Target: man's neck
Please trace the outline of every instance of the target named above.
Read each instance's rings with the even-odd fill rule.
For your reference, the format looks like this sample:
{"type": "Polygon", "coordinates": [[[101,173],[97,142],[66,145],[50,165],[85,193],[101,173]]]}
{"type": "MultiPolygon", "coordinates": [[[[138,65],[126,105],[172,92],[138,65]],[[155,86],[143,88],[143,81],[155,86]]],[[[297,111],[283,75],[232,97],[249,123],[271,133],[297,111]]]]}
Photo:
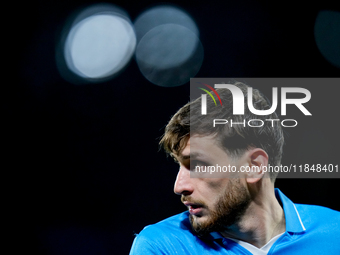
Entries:
{"type": "Polygon", "coordinates": [[[237,223],[229,227],[221,234],[225,237],[229,238],[228,237],[241,240],[249,243],[259,248],[263,247],[266,244],[274,237],[284,232],[285,232],[285,218],[283,210],[281,206],[277,200],[273,189],[270,193],[262,194],[260,193],[255,196],[244,214],[237,223]]]}

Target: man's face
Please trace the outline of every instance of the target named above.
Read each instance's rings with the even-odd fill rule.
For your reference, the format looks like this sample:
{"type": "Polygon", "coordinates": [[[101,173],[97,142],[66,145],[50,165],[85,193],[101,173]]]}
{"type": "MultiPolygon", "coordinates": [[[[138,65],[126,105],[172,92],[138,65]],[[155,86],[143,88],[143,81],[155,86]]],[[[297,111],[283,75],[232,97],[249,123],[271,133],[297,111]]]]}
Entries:
{"type": "Polygon", "coordinates": [[[188,207],[190,214],[189,218],[192,226],[198,235],[203,235],[213,231],[221,232],[238,221],[247,208],[250,202],[250,195],[244,179],[238,177],[234,174],[225,173],[225,178],[191,178],[189,173],[195,171],[195,166],[216,166],[217,164],[220,166],[236,166],[237,170],[242,165],[246,163],[246,158],[243,156],[237,159],[233,159],[221,148],[217,145],[217,141],[211,136],[192,136],[181,153],[177,158],[180,165],[180,169],[175,184],[174,190],[176,194],[181,195],[182,202],[188,207]]]}

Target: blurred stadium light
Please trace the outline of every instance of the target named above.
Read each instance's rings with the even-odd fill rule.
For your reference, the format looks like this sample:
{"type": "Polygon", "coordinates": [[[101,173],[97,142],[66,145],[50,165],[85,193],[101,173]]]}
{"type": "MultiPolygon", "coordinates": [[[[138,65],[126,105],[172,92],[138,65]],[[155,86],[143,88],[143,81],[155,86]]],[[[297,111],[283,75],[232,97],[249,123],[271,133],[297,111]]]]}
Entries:
{"type": "Polygon", "coordinates": [[[325,58],[328,61],[336,67],[340,68],[340,12],[327,10],[324,10],[319,12],[315,22],[314,33],[315,39],[317,46],[321,53],[325,58]]]}
{"type": "Polygon", "coordinates": [[[170,87],[182,85],[189,81],[191,77],[195,76],[201,67],[203,60],[203,47],[199,39],[199,32],[195,23],[189,15],[179,8],[167,5],[161,5],[150,9],[144,12],[135,20],[134,24],[138,43],[135,55],[139,69],[146,79],[159,86],[170,87]]]}
{"type": "Polygon", "coordinates": [[[136,36],[132,25],[126,12],[116,6],[108,4],[94,5],[82,10],[75,15],[72,15],[66,23],[61,39],[58,45],[56,58],[58,67],[61,74],[65,79],[73,83],[96,82],[100,82],[111,78],[121,71],[131,59],[135,50],[136,44],[136,36]]]}

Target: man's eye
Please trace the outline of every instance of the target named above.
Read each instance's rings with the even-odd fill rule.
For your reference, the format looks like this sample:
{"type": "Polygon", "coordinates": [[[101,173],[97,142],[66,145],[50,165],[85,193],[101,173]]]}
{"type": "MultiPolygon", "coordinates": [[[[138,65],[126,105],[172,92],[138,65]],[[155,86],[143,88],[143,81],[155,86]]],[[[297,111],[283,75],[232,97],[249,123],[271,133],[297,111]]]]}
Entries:
{"type": "Polygon", "coordinates": [[[208,165],[204,162],[196,160],[191,160],[190,163],[190,170],[192,170],[192,171],[198,168],[200,168],[208,165]]]}

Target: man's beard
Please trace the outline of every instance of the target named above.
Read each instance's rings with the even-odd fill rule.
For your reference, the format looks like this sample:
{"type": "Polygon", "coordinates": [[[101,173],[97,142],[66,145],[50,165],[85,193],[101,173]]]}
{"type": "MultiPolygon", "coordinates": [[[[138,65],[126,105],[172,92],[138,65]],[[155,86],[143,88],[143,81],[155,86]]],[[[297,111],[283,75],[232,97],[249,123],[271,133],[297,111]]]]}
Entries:
{"type": "Polygon", "coordinates": [[[239,179],[232,179],[227,183],[227,188],[217,201],[213,208],[207,208],[204,204],[204,206],[209,212],[208,219],[203,222],[199,222],[193,217],[200,217],[198,216],[190,215],[189,218],[192,227],[198,236],[203,236],[211,232],[223,232],[228,227],[238,222],[241,217],[250,204],[251,198],[249,193],[247,189],[243,186],[241,184],[239,179]]]}

